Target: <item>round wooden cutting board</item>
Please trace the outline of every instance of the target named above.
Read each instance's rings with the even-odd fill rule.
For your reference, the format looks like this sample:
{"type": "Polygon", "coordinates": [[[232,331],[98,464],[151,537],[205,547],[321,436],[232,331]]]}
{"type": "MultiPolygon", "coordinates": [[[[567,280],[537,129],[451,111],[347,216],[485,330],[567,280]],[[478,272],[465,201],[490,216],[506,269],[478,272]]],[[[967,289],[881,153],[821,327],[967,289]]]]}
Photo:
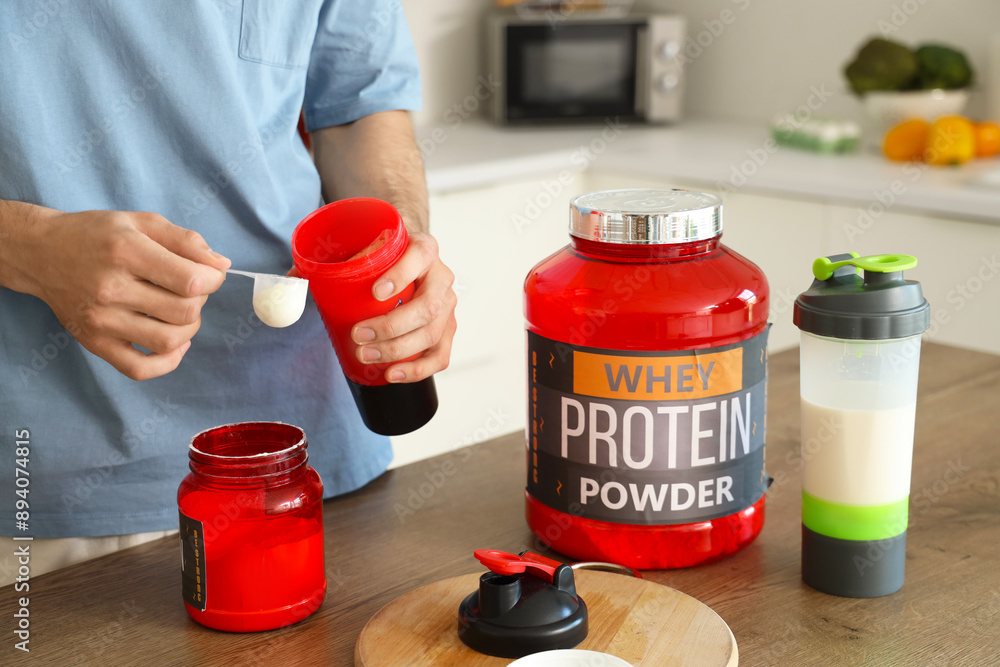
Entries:
{"type": "MultiPolygon", "coordinates": [[[[648,581],[606,572],[578,570],[575,574],[578,593],[586,602],[589,612],[589,635],[577,648],[608,653],[628,661],[635,667],[659,667],[689,665],[701,667],[735,667],[738,663],[737,645],[729,627],[714,611],[694,598],[667,587],[648,581]]],[[[498,667],[510,664],[514,660],[483,655],[465,646],[457,635],[458,608],[465,596],[477,589],[480,574],[469,574],[424,586],[398,598],[384,607],[371,618],[362,631],[355,648],[355,666],[360,667],[498,667]]]]}

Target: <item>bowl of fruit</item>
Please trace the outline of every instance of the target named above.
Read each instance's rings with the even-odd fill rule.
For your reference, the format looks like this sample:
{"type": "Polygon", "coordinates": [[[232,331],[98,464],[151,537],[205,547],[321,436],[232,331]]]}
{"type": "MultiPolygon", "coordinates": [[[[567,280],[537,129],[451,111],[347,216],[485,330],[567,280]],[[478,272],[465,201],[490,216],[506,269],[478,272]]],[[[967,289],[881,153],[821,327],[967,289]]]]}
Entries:
{"type": "Polygon", "coordinates": [[[974,71],[964,53],[949,46],[931,43],[921,44],[913,48],[895,41],[881,38],[872,38],[863,45],[844,69],[844,75],[852,91],[859,97],[866,112],[880,134],[896,124],[909,119],[921,119],[930,123],[943,116],[954,116],[963,113],[968,100],[968,90],[974,79],[974,71]]]}

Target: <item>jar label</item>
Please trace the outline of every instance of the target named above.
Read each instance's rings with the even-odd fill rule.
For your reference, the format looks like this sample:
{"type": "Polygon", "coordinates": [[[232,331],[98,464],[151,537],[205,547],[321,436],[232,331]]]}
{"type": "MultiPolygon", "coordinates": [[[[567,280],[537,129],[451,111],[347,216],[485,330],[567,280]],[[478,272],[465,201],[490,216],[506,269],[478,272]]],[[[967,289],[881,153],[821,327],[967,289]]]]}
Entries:
{"type": "Polygon", "coordinates": [[[205,547],[203,523],[179,513],[179,517],[182,563],[182,595],[185,602],[199,611],[204,611],[206,606],[205,547]]]}
{"type": "Polygon", "coordinates": [[[714,519],[738,512],[758,501],[768,486],[764,456],[768,330],[750,339],[726,346],[680,351],[621,351],[571,345],[528,332],[529,415],[528,490],[533,497],[555,509],[578,516],[615,523],[657,525],[687,523],[714,519]]]}

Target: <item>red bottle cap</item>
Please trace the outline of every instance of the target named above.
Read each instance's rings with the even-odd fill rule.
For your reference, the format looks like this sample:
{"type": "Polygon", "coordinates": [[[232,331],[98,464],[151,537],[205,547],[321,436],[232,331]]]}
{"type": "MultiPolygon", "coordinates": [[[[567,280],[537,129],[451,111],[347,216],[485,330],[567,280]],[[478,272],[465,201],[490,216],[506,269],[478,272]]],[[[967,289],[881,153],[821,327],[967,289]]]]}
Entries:
{"type": "Polygon", "coordinates": [[[527,572],[545,580],[549,583],[553,583],[556,569],[564,564],[557,561],[526,551],[519,555],[498,550],[486,549],[479,549],[474,552],[475,557],[484,565],[493,572],[497,574],[510,575],[527,572]]]}

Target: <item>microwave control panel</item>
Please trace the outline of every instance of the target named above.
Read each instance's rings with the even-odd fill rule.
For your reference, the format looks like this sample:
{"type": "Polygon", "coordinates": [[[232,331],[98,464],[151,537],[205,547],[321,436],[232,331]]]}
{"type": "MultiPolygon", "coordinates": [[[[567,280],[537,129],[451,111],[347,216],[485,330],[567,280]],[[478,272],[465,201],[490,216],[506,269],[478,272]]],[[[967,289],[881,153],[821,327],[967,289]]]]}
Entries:
{"type": "Polygon", "coordinates": [[[675,15],[650,15],[647,24],[639,32],[639,53],[647,56],[638,58],[637,79],[645,84],[637,85],[636,107],[638,114],[650,122],[667,122],[680,120],[682,111],[685,22],[683,18],[675,15]]]}

